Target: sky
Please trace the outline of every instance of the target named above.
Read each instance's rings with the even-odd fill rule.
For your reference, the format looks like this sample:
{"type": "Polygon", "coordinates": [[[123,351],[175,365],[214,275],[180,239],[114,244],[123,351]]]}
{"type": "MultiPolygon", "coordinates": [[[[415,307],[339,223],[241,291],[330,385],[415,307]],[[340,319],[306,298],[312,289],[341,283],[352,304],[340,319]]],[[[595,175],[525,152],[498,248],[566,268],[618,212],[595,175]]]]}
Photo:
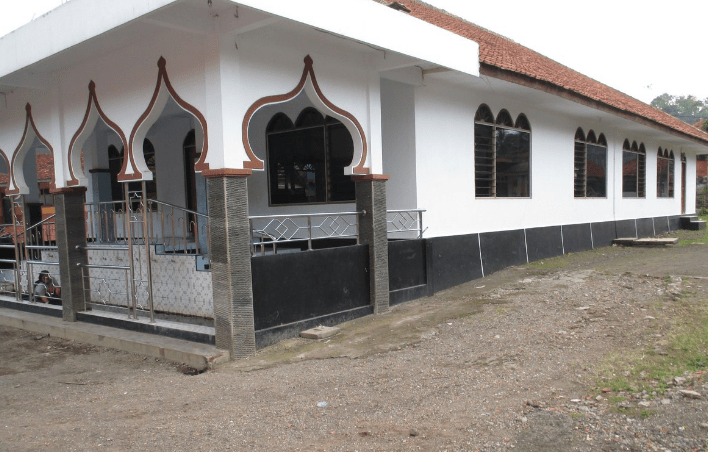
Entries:
{"type": "MultiPolygon", "coordinates": [[[[674,95],[694,95],[700,100],[708,99],[708,44],[705,38],[705,30],[708,23],[708,0],[678,0],[672,1],[650,0],[595,0],[588,2],[565,0],[504,0],[500,1],[480,0],[426,0],[431,4],[511,39],[560,63],[647,103],[664,92],[674,95]]],[[[4,35],[68,0],[0,0],[4,17],[0,20],[0,36],[4,35]]]]}

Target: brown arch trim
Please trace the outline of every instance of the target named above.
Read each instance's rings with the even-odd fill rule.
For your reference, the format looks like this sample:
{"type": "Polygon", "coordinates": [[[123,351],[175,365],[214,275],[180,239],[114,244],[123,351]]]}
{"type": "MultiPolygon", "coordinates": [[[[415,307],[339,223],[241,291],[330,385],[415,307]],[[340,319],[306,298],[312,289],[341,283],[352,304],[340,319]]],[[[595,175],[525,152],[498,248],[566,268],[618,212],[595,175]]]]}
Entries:
{"type": "Polygon", "coordinates": [[[75,143],[79,136],[84,130],[87,124],[92,105],[95,106],[100,118],[114,131],[118,134],[123,145],[123,149],[127,149],[127,141],[124,133],[120,127],[109,119],[105,114],[99,104],[95,90],[95,82],[91,80],[88,86],[89,92],[89,96],[87,108],[82,122],[79,128],[73,136],[69,146],[68,157],[68,166],[71,179],[67,181],[67,186],[78,186],[79,182],[74,174],[71,157],[73,152],[75,143]]]}
{"type": "MultiPolygon", "coordinates": [[[[12,178],[11,177],[11,174],[12,170],[10,164],[10,162],[7,156],[3,150],[1,148],[0,151],[0,157],[4,160],[6,165],[8,169],[8,179],[12,178]]],[[[9,180],[8,181],[8,189],[9,187],[9,180]]]]}
{"type": "Polygon", "coordinates": [[[206,170],[201,173],[205,178],[228,177],[249,177],[252,173],[252,169],[230,169],[226,168],[224,169],[206,170]]]}
{"type": "Polygon", "coordinates": [[[200,159],[195,164],[195,170],[200,171],[209,170],[209,165],[205,162],[208,152],[208,131],[207,122],[205,118],[198,109],[185,101],[179,96],[169,80],[166,68],[166,62],[165,58],[161,56],[158,61],[157,65],[159,69],[156,86],[150,102],[146,110],[140,117],[132,129],[129,141],[128,154],[135,173],[131,175],[124,174],[127,168],[127,159],[123,158],[123,165],[118,176],[118,181],[125,181],[142,179],[142,174],[135,165],[133,149],[133,141],[137,131],[153,110],[159,94],[163,81],[168,92],[176,103],[182,108],[193,115],[201,124],[203,131],[203,145],[200,159]]]}
{"type": "Polygon", "coordinates": [[[368,147],[367,140],[362,127],[356,118],[350,113],[336,106],[325,97],[318,84],[313,68],[313,60],[308,54],[304,59],[305,66],[300,80],[295,88],[286,94],[269,96],[263,97],[250,106],[245,115],[242,125],[242,141],[247,155],[249,159],[243,162],[244,168],[263,170],[264,166],[263,162],[259,160],[251,148],[248,136],[248,127],[251,120],[256,111],[262,107],[269,104],[282,102],[290,100],[297,96],[303,88],[309,75],[316,93],[320,100],[331,110],[347,118],[354,124],[358,131],[362,140],[362,154],[360,163],[352,169],[354,174],[369,174],[369,169],[364,167],[368,154],[368,147]]]}
{"type": "Polygon", "coordinates": [[[56,188],[55,180],[56,162],[54,155],[53,148],[42,135],[38,132],[33,119],[31,111],[31,106],[28,102],[25,107],[26,111],[26,121],[23,134],[19,144],[13,153],[12,159],[9,171],[10,171],[10,175],[14,188],[13,190],[8,190],[5,194],[12,195],[19,194],[19,188],[16,183],[15,176],[13,168],[19,151],[25,143],[30,126],[31,126],[38,140],[48,149],[52,156],[52,160],[55,167],[55,171],[52,172],[52,178],[50,184],[50,190],[55,190],[56,188]]]}
{"type": "Polygon", "coordinates": [[[357,175],[351,177],[354,182],[377,181],[386,181],[390,180],[390,175],[382,174],[367,174],[363,175],[357,175]]]}

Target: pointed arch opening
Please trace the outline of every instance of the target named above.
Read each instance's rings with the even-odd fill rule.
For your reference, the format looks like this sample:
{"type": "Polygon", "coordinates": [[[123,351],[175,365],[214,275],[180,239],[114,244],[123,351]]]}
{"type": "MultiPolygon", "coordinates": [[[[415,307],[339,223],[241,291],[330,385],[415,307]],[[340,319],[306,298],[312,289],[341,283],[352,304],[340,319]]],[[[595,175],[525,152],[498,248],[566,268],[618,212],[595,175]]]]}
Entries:
{"type": "Polygon", "coordinates": [[[308,55],[304,60],[305,66],[300,80],[293,90],[285,94],[264,97],[255,102],[247,111],[242,124],[242,131],[243,143],[248,159],[243,163],[245,169],[262,170],[266,168],[266,155],[265,130],[266,126],[276,114],[288,111],[288,115],[293,122],[306,107],[312,108],[329,121],[335,121],[342,126],[338,135],[346,131],[352,143],[353,152],[351,158],[342,169],[344,175],[366,174],[370,172],[367,161],[368,153],[367,139],[360,123],[352,114],[332,103],[324,94],[319,86],[314,70],[312,58],[308,55]]]}
{"type": "Polygon", "coordinates": [[[11,201],[5,197],[10,186],[10,163],[4,151],[0,148],[0,225],[12,224],[11,201]]]}
{"type": "Polygon", "coordinates": [[[10,167],[11,181],[11,187],[8,193],[27,195],[30,202],[38,202],[42,199],[46,200],[50,190],[55,188],[55,177],[53,147],[37,130],[32,115],[31,104],[26,104],[26,120],[22,138],[13,154],[10,167]]]}
{"type": "Polygon", "coordinates": [[[166,68],[166,61],[162,56],[158,62],[158,76],[156,86],[148,107],[135,124],[128,140],[128,159],[124,159],[122,170],[118,177],[119,181],[146,181],[147,199],[159,200],[186,209],[196,194],[191,192],[197,188],[192,182],[192,176],[210,168],[206,162],[208,150],[208,128],[203,115],[193,106],[181,98],[171,83],[166,68]],[[188,150],[190,157],[185,155],[185,141],[191,135],[191,143],[188,150]]]}
{"type": "Polygon", "coordinates": [[[114,201],[123,198],[116,198],[116,188],[113,182],[117,175],[116,169],[122,168],[122,155],[120,161],[120,167],[116,168],[115,161],[116,157],[115,152],[111,155],[110,148],[117,149],[125,149],[127,142],[125,135],[121,128],[107,117],[102,109],[97,97],[95,84],[92,80],[88,85],[89,97],[85,114],[81,124],[70,142],[68,153],[68,162],[69,178],[66,186],[82,186],[87,187],[87,202],[101,202],[114,201]]]}

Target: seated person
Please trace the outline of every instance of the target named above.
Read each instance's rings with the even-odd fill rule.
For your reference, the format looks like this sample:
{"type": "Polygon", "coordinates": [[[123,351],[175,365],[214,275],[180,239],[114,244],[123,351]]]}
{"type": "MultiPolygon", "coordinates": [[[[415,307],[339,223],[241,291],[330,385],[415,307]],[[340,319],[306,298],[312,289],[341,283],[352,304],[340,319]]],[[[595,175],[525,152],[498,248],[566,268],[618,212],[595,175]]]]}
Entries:
{"type": "Polygon", "coordinates": [[[35,301],[40,301],[46,303],[57,304],[61,304],[61,287],[57,285],[55,281],[51,276],[48,270],[42,270],[39,275],[39,279],[35,282],[34,291],[34,297],[35,301]]]}

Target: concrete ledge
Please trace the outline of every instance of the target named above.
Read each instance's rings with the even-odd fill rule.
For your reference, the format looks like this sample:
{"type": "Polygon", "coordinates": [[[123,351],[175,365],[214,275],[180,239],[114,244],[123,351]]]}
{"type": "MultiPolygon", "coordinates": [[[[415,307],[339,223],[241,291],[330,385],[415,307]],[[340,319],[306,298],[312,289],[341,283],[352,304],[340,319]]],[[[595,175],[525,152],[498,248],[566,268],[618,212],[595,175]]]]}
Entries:
{"type": "Polygon", "coordinates": [[[183,340],[79,322],[66,322],[61,319],[33,313],[0,308],[0,324],[7,326],[57,337],[154,357],[187,365],[200,371],[211,368],[216,364],[229,361],[229,353],[209,345],[190,342],[183,340]]]}
{"type": "Polygon", "coordinates": [[[678,243],[678,238],[618,238],[614,240],[614,244],[618,245],[627,246],[660,246],[673,245],[678,243]]]}

